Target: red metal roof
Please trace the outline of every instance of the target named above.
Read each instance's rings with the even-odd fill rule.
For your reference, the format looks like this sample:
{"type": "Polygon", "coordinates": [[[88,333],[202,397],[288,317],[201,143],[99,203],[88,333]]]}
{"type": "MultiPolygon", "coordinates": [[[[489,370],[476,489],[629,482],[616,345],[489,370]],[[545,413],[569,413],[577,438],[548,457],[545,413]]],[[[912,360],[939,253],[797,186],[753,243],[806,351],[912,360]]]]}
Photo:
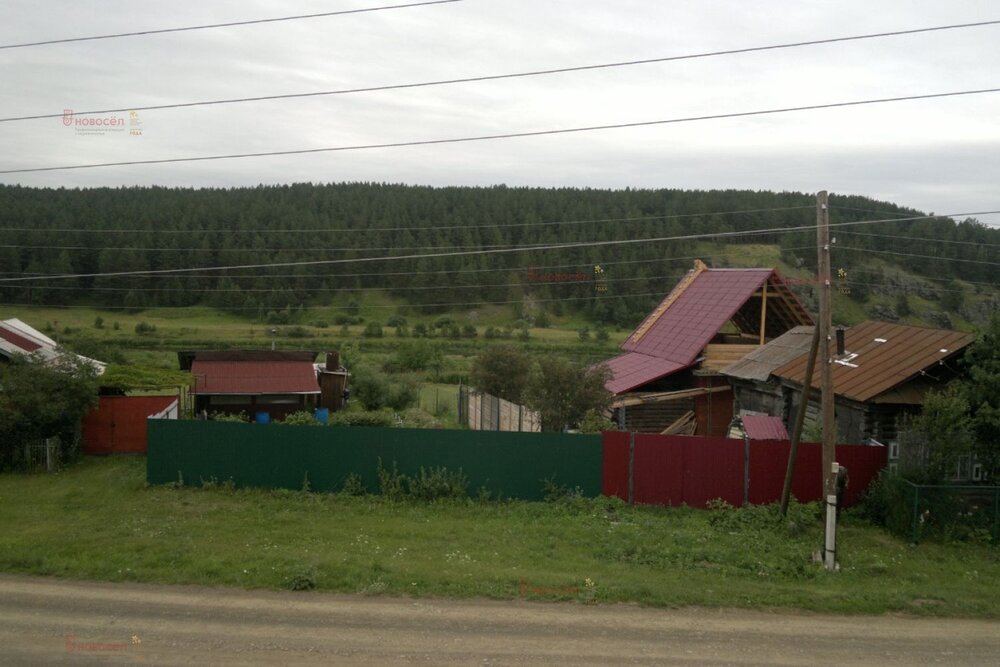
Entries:
{"type": "Polygon", "coordinates": [[[193,362],[191,370],[196,382],[192,394],[227,394],[248,395],[271,394],[316,394],[321,393],[312,360],[290,361],[226,361],[204,360],[196,358],[193,362]]]}
{"type": "Polygon", "coordinates": [[[745,415],[741,419],[745,433],[750,440],[788,440],[789,436],[786,427],[781,418],[772,416],[763,416],[745,415]]]}
{"type": "Polygon", "coordinates": [[[25,353],[30,353],[40,349],[42,345],[19,334],[0,323],[0,337],[10,343],[16,346],[25,353]]]}
{"type": "Polygon", "coordinates": [[[603,363],[612,371],[613,377],[605,386],[613,395],[622,393],[682,369],[686,365],[675,362],[634,352],[630,352],[603,363]]]}
{"type": "Polygon", "coordinates": [[[680,363],[685,367],[692,364],[708,343],[772,274],[772,269],[740,269],[706,270],[699,274],[658,318],[637,342],[634,334],[622,345],[622,349],[680,363]]]}

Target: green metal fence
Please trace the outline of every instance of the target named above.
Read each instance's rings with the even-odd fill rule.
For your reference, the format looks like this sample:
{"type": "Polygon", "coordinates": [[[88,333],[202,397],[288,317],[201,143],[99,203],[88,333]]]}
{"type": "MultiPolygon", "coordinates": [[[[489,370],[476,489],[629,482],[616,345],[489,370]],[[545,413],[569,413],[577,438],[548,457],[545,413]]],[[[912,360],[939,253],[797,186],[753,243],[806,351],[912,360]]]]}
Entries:
{"type": "Polygon", "coordinates": [[[238,486],[301,489],[306,478],[312,491],[339,491],[350,473],[357,474],[370,492],[378,492],[376,471],[380,460],[386,468],[395,463],[402,474],[413,475],[421,469],[442,466],[454,471],[460,469],[468,479],[471,495],[484,488],[495,497],[535,500],[544,498],[543,481],[549,479],[567,488],[579,487],[585,496],[600,496],[602,477],[602,443],[600,435],[489,432],[457,430],[266,425],[203,421],[149,420],[147,480],[151,485],[178,482],[195,486],[209,480],[234,482],[238,486]]]}
{"type": "Polygon", "coordinates": [[[1000,486],[972,485],[919,485],[904,479],[907,491],[906,496],[895,516],[896,532],[902,532],[900,519],[907,518],[909,535],[914,543],[933,537],[952,540],[984,540],[988,537],[992,544],[1000,544],[1000,486]]]}

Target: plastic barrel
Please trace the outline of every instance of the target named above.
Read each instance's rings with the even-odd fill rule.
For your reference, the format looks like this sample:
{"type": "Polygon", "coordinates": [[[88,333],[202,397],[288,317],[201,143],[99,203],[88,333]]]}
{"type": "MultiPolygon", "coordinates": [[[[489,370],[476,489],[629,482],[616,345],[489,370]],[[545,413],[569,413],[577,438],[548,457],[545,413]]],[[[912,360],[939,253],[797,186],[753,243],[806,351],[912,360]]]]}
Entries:
{"type": "Polygon", "coordinates": [[[265,411],[258,411],[255,416],[255,422],[258,424],[270,424],[270,414],[265,411]]]}
{"type": "Polygon", "coordinates": [[[329,409],[325,407],[315,408],[314,414],[316,421],[324,425],[328,423],[329,417],[329,409]]]}

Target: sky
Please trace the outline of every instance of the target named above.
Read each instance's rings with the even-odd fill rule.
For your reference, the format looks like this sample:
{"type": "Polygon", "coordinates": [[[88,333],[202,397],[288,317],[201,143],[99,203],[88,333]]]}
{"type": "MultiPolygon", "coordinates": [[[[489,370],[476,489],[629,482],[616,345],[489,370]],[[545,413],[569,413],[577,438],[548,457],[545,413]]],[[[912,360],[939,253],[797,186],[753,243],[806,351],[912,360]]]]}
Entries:
{"type": "MultiPolygon", "coordinates": [[[[394,85],[675,56],[1000,19],[1000,9],[993,0],[831,1],[802,0],[666,2],[650,0],[465,0],[443,4],[271,23],[0,50],[0,118],[47,113],[59,117],[0,123],[0,170],[408,142],[740,113],[758,110],[1000,87],[1000,25],[541,76],[417,88],[92,116],[119,125],[81,126],[66,112],[394,85]]],[[[0,174],[0,183],[53,187],[136,186],[228,187],[301,182],[387,182],[441,186],[500,184],[543,187],[739,189],[857,194],[941,215],[1000,210],[1000,92],[966,96],[501,140],[236,159],[0,174]]],[[[6,0],[0,13],[0,45],[401,4],[414,0],[255,0],[163,3],[6,0]]],[[[1000,226],[1000,214],[974,216],[984,223],[1000,226]]]]}

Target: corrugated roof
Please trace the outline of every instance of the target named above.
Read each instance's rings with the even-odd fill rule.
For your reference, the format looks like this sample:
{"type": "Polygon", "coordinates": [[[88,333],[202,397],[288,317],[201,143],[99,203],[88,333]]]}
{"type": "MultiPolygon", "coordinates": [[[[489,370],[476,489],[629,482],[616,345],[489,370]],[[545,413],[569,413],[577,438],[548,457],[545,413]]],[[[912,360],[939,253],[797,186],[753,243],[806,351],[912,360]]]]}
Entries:
{"type": "Polygon", "coordinates": [[[748,354],[742,359],[728,366],[720,371],[723,375],[748,380],[767,381],[775,369],[780,367],[808,352],[812,337],[814,327],[805,325],[795,327],[772,341],[748,354]]]}
{"type": "Polygon", "coordinates": [[[757,335],[761,328],[761,312],[766,299],[767,319],[764,328],[768,336],[777,337],[795,325],[811,324],[811,318],[777,272],[769,268],[735,269],[707,269],[699,262],[620,346],[624,351],[643,356],[635,357],[626,354],[607,362],[615,376],[606,386],[616,394],[693,365],[708,344],[728,322],[732,321],[741,332],[757,335]]]}
{"type": "Polygon", "coordinates": [[[59,348],[55,341],[17,318],[0,321],[0,354],[7,357],[11,357],[18,354],[32,354],[40,358],[47,363],[57,363],[66,353],[92,366],[99,375],[104,373],[106,365],[102,362],[79,355],[73,355],[59,348]]]}
{"type": "MultiPolygon", "coordinates": [[[[877,321],[867,321],[845,331],[845,356],[832,363],[835,394],[859,401],[866,402],[920,375],[923,370],[934,376],[933,369],[938,363],[955,357],[974,341],[974,335],[954,331],[924,328],[877,321]]],[[[794,360],[776,369],[774,375],[799,383],[803,382],[807,355],[803,354],[794,360]]],[[[819,388],[820,364],[823,359],[819,359],[810,384],[815,388],[819,388]]],[[[836,356],[836,342],[831,340],[828,352],[830,356],[836,356]]]]}
{"type": "Polygon", "coordinates": [[[705,346],[772,274],[772,269],[717,269],[702,271],[679,296],[669,295],[674,300],[663,313],[653,312],[636,331],[649,327],[640,339],[635,333],[626,340],[621,349],[691,365],[705,346]],[[657,320],[650,325],[647,320],[657,315],[657,320]]]}
{"type": "Polygon", "coordinates": [[[248,395],[271,394],[320,394],[319,385],[311,359],[296,361],[225,361],[203,360],[199,357],[193,361],[191,371],[195,378],[194,394],[225,394],[248,395]]]}
{"type": "Polygon", "coordinates": [[[789,435],[785,425],[781,418],[773,416],[745,415],[741,419],[743,425],[744,431],[749,439],[754,440],[789,440],[789,435]]]}
{"type": "Polygon", "coordinates": [[[630,352],[603,363],[612,371],[612,378],[605,386],[612,394],[619,394],[670,374],[682,369],[686,365],[675,362],[639,353],[630,352]]]}

